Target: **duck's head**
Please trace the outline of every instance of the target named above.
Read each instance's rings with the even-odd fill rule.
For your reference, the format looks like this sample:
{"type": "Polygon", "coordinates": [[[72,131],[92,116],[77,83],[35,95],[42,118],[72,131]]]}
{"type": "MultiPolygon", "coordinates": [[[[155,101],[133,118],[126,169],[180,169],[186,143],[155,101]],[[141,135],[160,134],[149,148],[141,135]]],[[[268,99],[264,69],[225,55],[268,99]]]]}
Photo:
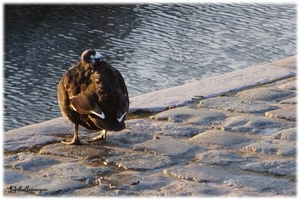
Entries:
{"type": "Polygon", "coordinates": [[[99,53],[96,51],[92,49],[88,49],[83,52],[81,56],[81,60],[88,63],[92,63],[93,65],[97,62],[103,62],[104,60],[103,56],[99,53]]]}

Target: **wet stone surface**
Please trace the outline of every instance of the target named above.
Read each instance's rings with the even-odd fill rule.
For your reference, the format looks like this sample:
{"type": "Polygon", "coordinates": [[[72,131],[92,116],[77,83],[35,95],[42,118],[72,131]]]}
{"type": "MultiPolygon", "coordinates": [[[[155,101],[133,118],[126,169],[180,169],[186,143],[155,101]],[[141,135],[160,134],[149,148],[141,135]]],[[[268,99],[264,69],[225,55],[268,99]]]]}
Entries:
{"type": "Polygon", "coordinates": [[[72,125],[61,117],[41,124],[14,130],[4,134],[4,196],[52,196],[56,197],[113,196],[168,196],[239,197],[243,196],[257,197],[296,196],[296,142],[297,134],[296,123],[295,76],[286,80],[282,80],[259,87],[226,94],[222,97],[213,97],[201,100],[198,105],[194,102],[181,107],[174,108],[154,114],[151,117],[127,120],[125,129],[119,132],[108,132],[106,140],[88,144],[86,140],[100,133],[79,129],[79,136],[84,145],[75,146],[64,145],[59,141],[71,138],[73,131],[72,125]],[[13,186],[29,187],[34,189],[28,191],[10,191],[13,186]]]}

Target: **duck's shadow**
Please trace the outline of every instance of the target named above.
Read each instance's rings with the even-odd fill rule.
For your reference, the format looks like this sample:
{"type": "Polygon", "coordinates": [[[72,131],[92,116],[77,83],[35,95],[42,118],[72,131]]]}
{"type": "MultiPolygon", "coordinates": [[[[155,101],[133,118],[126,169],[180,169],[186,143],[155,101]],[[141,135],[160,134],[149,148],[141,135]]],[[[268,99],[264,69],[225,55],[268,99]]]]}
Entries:
{"type": "Polygon", "coordinates": [[[100,132],[94,131],[84,131],[86,132],[79,135],[82,145],[67,145],[60,142],[63,141],[70,141],[72,138],[72,134],[68,133],[63,133],[55,134],[56,137],[61,138],[61,141],[56,141],[55,143],[51,143],[44,146],[39,150],[38,154],[44,154],[60,156],[65,157],[82,158],[94,156],[101,157],[105,157],[112,154],[116,154],[116,152],[120,150],[131,149],[131,142],[129,142],[130,138],[127,134],[130,132],[124,130],[123,134],[117,133],[109,134],[107,138],[101,141],[89,142],[88,141],[100,132]],[[127,139],[125,144],[119,141],[124,137],[128,138],[127,139]],[[119,135],[117,136],[113,134],[119,135]]]}

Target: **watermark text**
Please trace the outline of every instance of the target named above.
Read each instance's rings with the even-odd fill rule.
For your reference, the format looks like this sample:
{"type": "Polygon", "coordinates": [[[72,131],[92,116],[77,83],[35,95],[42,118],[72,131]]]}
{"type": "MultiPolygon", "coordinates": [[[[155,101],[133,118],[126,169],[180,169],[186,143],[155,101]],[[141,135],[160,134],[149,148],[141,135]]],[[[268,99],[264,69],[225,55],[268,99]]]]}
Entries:
{"type": "Polygon", "coordinates": [[[47,189],[41,189],[28,186],[28,185],[24,187],[22,186],[16,186],[13,185],[5,187],[7,188],[9,193],[15,193],[20,191],[27,192],[33,192],[37,191],[41,193],[43,191],[47,191],[47,189]]]}

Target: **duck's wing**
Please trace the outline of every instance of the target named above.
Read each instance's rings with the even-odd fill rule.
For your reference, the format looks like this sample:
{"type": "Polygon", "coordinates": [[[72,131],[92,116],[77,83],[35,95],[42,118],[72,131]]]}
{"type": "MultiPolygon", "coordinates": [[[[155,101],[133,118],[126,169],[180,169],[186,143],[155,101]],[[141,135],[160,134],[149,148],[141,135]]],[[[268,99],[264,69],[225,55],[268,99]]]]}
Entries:
{"type": "Polygon", "coordinates": [[[81,114],[92,114],[96,115],[102,119],[105,119],[105,115],[95,101],[92,101],[96,98],[92,97],[95,95],[91,92],[87,91],[88,92],[84,91],[75,96],[70,97],[71,107],[76,111],[81,114]]]}
{"type": "Polygon", "coordinates": [[[107,63],[101,63],[101,67],[97,68],[91,77],[91,79],[94,90],[93,90],[97,100],[95,101],[100,110],[102,111],[105,116],[105,119],[103,119],[94,115],[88,115],[95,125],[109,131],[119,131],[124,129],[125,125],[124,121],[128,112],[129,104],[128,92],[123,78],[120,72],[107,63]]]}
{"type": "Polygon", "coordinates": [[[57,98],[60,109],[64,117],[69,118],[68,114],[69,108],[70,103],[68,94],[65,88],[65,75],[63,75],[63,76],[59,82],[57,89],[57,98]]]}
{"type": "Polygon", "coordinates": [[[127,88],[123,77],[119,71],[117,69],[113,68],[116,77],[116,81],[118,86],[115,90],[116,95],[118,100],[117,113],[117,119],[119,122],[123,121],[124,118],[128,111],[129,107],[129,98],[127,88]]]}
{"type": "Polygon", "coordinates": [[[91,80],[91,77],[93,73],[93,69],[85,67],[83,62],[79,62],[76,67],[74,67],[66,73],[64,79],[61,80],[64,81],[64,86],[67,93],[68,94],[69,106],[72,110],[84,115],[94,114],[103,119],[105,118],[105,115],[97,104],[97,96],[91,80]]]}

